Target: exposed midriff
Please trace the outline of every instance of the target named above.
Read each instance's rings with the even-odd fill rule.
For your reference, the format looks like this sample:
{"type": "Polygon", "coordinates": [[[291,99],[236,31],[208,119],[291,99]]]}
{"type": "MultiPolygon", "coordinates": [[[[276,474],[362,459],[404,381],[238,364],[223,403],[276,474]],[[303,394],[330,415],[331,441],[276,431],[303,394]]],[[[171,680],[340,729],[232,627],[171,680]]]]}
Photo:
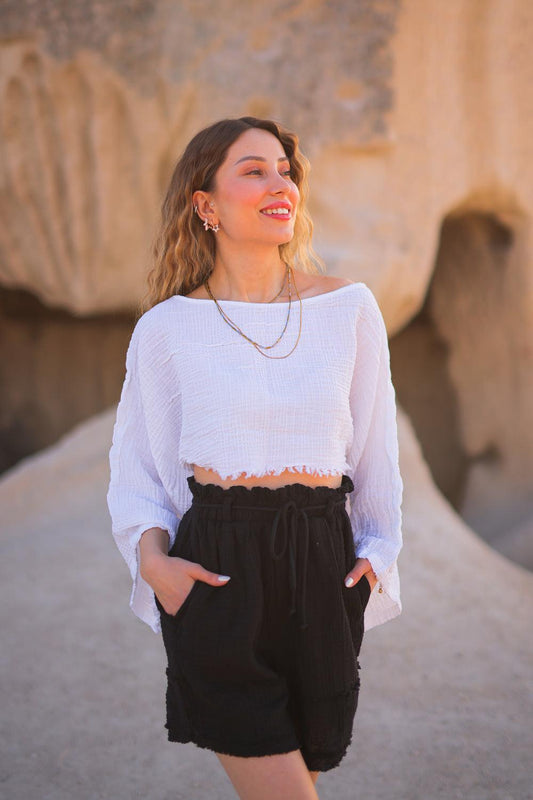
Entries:
{"type": "Polygon", "coordinates": [[[342,474],[328,475],[322,475],[299,471],[285,470],[279,474],[267,474],[260,476],[251,475],[247,477],[243,474],[236,478],[222,478],[215,470],[202,467],[195,464],[193,467],[194,477],[199,483],[204,484],[212,483],[227,488],[232,485],[259,486],[270,488],[277,488],[288,484],[299,483],[313,487],[318,486],[326,486],[337,489],[341,484],[342,474]]]}

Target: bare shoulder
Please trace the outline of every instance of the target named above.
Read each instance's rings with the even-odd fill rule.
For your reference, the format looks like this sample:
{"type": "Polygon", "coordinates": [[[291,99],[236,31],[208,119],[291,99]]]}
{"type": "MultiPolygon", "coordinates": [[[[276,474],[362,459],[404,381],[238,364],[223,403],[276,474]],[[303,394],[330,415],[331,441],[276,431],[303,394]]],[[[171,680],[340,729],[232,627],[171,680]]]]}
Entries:
{"type": "Polygon", "coordinates": [[[338,276],[324,276],[322,280],[323,280],[323,287],[320,291],[333,291],[336,289],[353,284],[355,282],[350,279],[338,276]]]}
{"type": "Polygon", "coordinates": [[[321,276],[312,275],[299,271],[295,271],[295,275],[301,296],[311,297],[312,296],[330,292],[343,287],[355,283],[351,280],[340,276],[319,275],[321,276]]]}

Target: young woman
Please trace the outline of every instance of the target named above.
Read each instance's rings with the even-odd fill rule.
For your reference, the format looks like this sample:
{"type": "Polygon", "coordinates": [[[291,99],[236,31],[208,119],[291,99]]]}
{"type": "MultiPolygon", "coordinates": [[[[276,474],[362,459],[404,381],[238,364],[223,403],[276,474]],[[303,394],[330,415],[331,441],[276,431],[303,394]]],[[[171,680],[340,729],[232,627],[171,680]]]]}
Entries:
{"type": "Polygon", "coordinates": [[[131,609],[162,636],[168,658],[167,727],[169,741],[190,742],[215,751],[242,799],[313,800],[317,775],[338,765],[350,744],[359,688],[359,653],[364,629],[392,618],[401,611],[396,560],[401,546],[402,481],[399,473],[395,399],[385,325],[374,296],[366,285],[321,274],[322,265],[310,246],[312,226],[306,207],[308,163],[299,149],[297,137],[272,121],[248,117],[220,121],[196,134],[177,163],[164,203],[154,267],[149,277],[149,301],[132,334],[110,456],[111,476],[108,499],[115,539],[132,573],[131,609]]]}

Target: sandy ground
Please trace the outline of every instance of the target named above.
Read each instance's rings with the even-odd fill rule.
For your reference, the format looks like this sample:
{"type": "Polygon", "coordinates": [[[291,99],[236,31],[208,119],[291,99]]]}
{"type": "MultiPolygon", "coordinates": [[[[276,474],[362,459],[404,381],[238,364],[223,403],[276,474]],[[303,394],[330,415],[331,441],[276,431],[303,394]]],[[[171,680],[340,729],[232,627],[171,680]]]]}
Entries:
{"type": "MultiPolygon", "coordinates": [[[[0,797],[12,800],[182,800],[229,800],[236,797],[214,754],[193,747],[167,743],[164,727],[164,653],[160,639],[127,608],[131,582],[112,539],[105,498],[108,476],[107,454],[114,418],[114,409],[82,425],[50,449],[22,462],[0,481],[1,534],[0,585],[3,635],[1,653],[2,699],[0,797]]],[[[404,480],[404,548],[400,562],[405,610],[400,618],[368,633],[362,651],[362,689],[352,748],[339,768],[319,778],[318,787],[322,800],[455,800],[526,800],[533,797],[532,607],[533,575],[509,562],[482,543],[453,512],[434,487],[409,423],[399,414],[401,463],[404,480]]]]}

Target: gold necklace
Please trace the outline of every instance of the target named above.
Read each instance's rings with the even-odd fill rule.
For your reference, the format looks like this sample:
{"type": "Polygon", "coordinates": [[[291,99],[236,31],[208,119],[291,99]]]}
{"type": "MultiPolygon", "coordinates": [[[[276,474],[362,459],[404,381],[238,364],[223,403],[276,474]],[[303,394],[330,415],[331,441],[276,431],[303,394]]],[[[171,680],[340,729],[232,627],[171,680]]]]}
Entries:
{"type": "MultiPolygon", "coordinates": [[[[290,283],[289,265],[285,262],[286,269],[282,285],[276,296],[269,301],[267,301],[267,305],[273,302],[279,297],[282,292],[285,285],[285,279],[290,283]]],[[[207,278],[204,282],[204,285],[209,295],[212,299],[216,301],[214,297],[211,292],[207,278]]]]}
{"type": "Polygon", "coordinates": [[[289,267],[287,263],[286,266],[286,271],[282,285],[279,291],[275,297],[270,301],[267,302],[271,303],[274,302],[280,295],[282,292],[285,285],[285,280],[290,281],[289,271],[289,267]]]}
{"type": "MultiPolygon", "coordinates": [[[[272,349],[282,338],[287,328],[291,312],[292,303],[291,278],[292,268],[286,263],[287,268],[288,290],[289,299],[287,316],[283,330],[277,340],[271,345],[262,345],[256,342],[246,335],[224,311],[220,306],[218,302],[211,292],[207,279],[203,282],[209,296],[215,303],[221,315],[228,325],[254,346],[263,356],[273,359],[283,359],[288,357],[295,349],[300,339],[302,324],[302,302],[295,281],[294,282],[295,289],[300,305],[299,328],[297,339],[292,349],[285,356],[272,356],[262,352],[263,350],[272,349]]],[[[280,291],[276,297],[282,292],[280,291]]]]}
{"type": "Polygon", "coordinates": [[[285,325],[278,339],[271,345],[261,345],[248,337],[242,331],[233,321],[220,306],[210,289],[207,278],[204,284],[209,295],[214,301],[222,317],[230,327],[244,337],[252,344],[257,347],[263,349],[272,349],[282,338],[287,328],[291,310],[291,304],[292,298],[289,266],[287,265],[288,290],[289,298],[289,303],[285,325]]]}

